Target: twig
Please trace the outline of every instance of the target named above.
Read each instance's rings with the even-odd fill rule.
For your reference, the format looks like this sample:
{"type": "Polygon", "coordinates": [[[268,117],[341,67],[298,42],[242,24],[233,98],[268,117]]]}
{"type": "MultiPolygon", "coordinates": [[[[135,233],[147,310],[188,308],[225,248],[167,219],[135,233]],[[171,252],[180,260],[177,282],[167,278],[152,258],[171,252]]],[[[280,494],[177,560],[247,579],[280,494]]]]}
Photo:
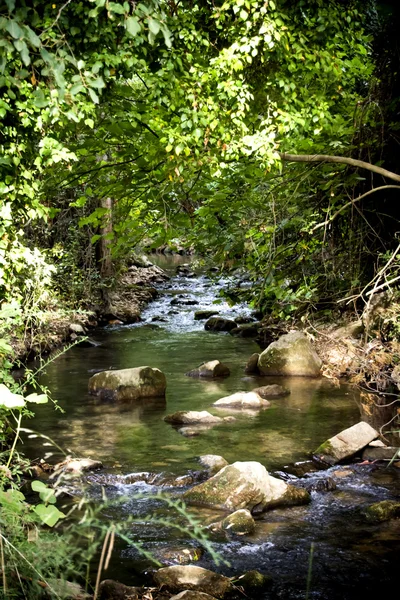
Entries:
{"type": "Polygon", "coordinates": [[[337,216],[347,208],[353,205],[354,203],[359,201],[372,194],[372,193],[386,189],[400,189],[400,186],[394,185],[387,185],[372,189],[353,200],[352,200],[341,207],[333,216],[326,220],[322,223],[315,225],[311,231],[314,231],[329,224],[335,220],[337,216]]]}
{"type": "Polygon", "coordinates": [[[99,563],[94,593],[93,598],[93,600],[97,600],[100,582],[105,557],[108,543],[111,534],[112,528],[112,527],[108,529],[104,539],[102,550],[99,563]]]}

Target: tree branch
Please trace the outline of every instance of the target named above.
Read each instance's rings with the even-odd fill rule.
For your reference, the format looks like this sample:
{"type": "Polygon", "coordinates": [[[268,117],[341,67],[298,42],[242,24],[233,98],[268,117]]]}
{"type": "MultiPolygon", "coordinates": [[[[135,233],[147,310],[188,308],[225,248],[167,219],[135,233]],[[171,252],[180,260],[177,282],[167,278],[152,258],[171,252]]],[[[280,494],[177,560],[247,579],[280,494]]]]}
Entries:
{"type": "Polygon", "coordinates": [[[347,164],[351,166],[368,170],[395,181],[400,182],[400,175],[374,165],[370,163],[354,159],[347,157],[327,155],[299,155],[284,153],[278,153],[281,159],[281,160],[291,162],[323,162],[347,164]]]}
{"type": "Polygon", "coordinates": [[[314,231],[329,224],[335,220],[337,216],[347,208],[351,206],[355,203],[361,200],[375,192],[385,189],[399,189],[400,191],[400,186],[394,185],[384,185],[386,186],[381,186],[377,188],[372,189],[356,198],[356,199],[352,200],[344,205],[337,211],[335,212],[333,216],[323,222],[318,224],[313,227],[312,231],[314,231]]]}

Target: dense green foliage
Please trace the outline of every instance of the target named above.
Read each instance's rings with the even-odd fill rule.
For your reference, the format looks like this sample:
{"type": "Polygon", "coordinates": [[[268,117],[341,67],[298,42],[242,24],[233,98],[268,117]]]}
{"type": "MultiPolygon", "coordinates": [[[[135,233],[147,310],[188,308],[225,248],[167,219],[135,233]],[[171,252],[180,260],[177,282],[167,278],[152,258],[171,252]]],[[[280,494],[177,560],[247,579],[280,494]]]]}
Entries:
{"type": "Polygon", "coordinates": [[[278,152],[342,154],[370,157],[380,126],[371,89],[380,87],[374,72],[373,39],[374,5],[357,2],[261,2],[257,0],[211,3],[142,3],[134,6],[126,2],[18,3],[8,0],[1,10],[0,26],[2,50],[2,180],[2,296],[22,303],[26,314],[52,304],[47,290],[51,284],[75,304],[89,298],[101,282],[99,276],[104,252],[111,248],[116,264],[138,243],[165,244],[178,237],[206,252],[211,249],[224,265],[244,264],[263,287],[257,299],[283,300],[289,311],[303,302],[358,288],[366,274],[359,263],[364,250],[362,223],[346,220],[339,230],[314,233],[312,227],[358,193],[365,175],[340,166],[309,167],[282,165],[278,152]],[[108,197],[113,202],[112,228],[106,228],[109,212],[108,197]]]}

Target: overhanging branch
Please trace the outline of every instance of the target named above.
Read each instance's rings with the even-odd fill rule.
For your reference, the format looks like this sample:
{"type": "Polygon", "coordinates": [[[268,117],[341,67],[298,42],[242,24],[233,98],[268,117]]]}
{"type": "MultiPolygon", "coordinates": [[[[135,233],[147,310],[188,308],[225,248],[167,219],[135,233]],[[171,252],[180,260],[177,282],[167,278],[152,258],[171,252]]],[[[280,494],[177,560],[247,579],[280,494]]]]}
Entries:
{"type": "Polygon", "coordinates": [[[281,160],[289,162],[303,162],[307,163],[312,162],[318,162],[322,163],[324,162],[346,164],[354,167],[368,170],[395,181],[400,182],[400,175],[397,174],[367,162],[354,159],[347,157],[327,155],[300,155],[284,153],[279,153],[281,160]]]}

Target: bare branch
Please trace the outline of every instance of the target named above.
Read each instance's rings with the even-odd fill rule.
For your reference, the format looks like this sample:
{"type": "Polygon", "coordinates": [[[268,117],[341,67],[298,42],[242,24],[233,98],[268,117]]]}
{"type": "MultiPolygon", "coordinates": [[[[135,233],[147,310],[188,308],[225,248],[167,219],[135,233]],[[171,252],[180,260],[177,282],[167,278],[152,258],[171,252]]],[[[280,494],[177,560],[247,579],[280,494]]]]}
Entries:
{"type": "Polygon", "coordinates": [[[341,156],[321,155],[300,155],[284,153],[279,153],[281,160],[291,162],[318,162],[322,163],[324,162],[346,164],[354,167],[368,170],[398,182],[400,182],[400,175],[397,174],[367,162],[341,156]]]}

